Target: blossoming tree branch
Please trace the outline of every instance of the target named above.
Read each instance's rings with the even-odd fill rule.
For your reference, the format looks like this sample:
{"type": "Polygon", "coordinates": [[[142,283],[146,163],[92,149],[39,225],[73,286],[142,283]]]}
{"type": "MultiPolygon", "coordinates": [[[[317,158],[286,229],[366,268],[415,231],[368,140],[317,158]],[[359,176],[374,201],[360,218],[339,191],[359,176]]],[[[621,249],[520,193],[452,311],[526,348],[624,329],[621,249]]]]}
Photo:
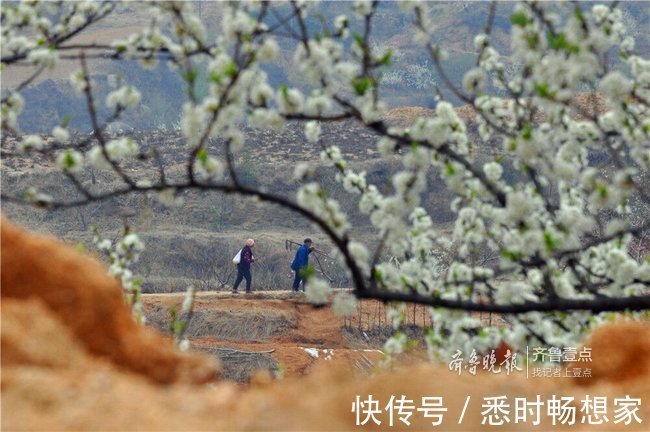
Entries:
{"type": "MultiPolygon", "coordinates": [[[[631,245],[644,239],[650,229],[650,115],[650,60],[636,52],[617,5],[552,4],[537,2],[518,3],[511,15],[510,53],[498,52],[491,34],[498,4],[493,3],[483,27],[474,38],[476,61],[457,86],[445,70],[446,47],[435,44],[435,22],[426,3],[400,2],[401,12],[410,18],[412,33],[446,88],[477,114],[478,143],[451,105],[440,96],[433,117],[418,118],[405,128],[388,124],[384,116],[386,105],[381,99],[382,78],[391,68],[392,51],[372,43],[378,1],[351,2],[350,16],[339,16],[316,31],[306,21],[317,6],[312,1],[223,3],[223,21],[217,35],[212,37],[191,2],[163,1],[129,6],[145,8],[151,23],[137,33],[105,45],[79,43],[73,38],[101,20],[108,20],[120,5],[116,2],[65,2],[58,4],[32,1],[2,5],[2,68],[20,67],[28,71],[23,82],[2,94],[2,137],[18,137],[16,148],[3,150],[3,156],[41,154],[56,161],[72,192],[56,197],[32,188],[25,191],[2,191],[2,200],[53,209],[76,207],[127,194],[155,193],[166,202],[175,201],[184,190],[218,191],[277,204],[309,220],[329,238],[350,274],[355,296],[392,302],[391,317],[396,328],[404,316],[403,301],[429,305],[434,325],[426,340],[432,350],[495,346],[503,340],[516,347],[533,341],[564,346],[617,311],[636,318],[650,307],[650,264],[647,256],[631,253],[631,245]],[[186,142],[184,175],[172,177],[157,151],[144,153],[130,134],[108,134],[108,127],[141,101],[140,91],[127,82],[98,101],[87,62],[96,59],[136,60],[146,69],[166,62],[184,80],[187,97],[180,114],[180,128],[186,142]],[[360,211],[368,216],[377,236],[374,242],[352,236],[348,216],[314,175],[314,167],[301,163],[294,172],[301,185],[296,196],[278,195],[240,181],[236,156],[249,145],[241,128],[280,129],[289,121],[304,123],[305,145],[318,147],[332,177],[357,199],[360,211]],[[21,133],[17,118],[26,109],[21,92],[40,75],[65,59],[78,65],[69,78],[88,114],[91,135],[74,135],[63,121],[51,131],[55,141],[45,145],[40,136],[21,133]],[[393,176],[390,190],[368,182],[365,172],[354,171],[337,146],[322,143],[321,123],[354,120],[378,135],[376,145],[383,158],[400,158],[401,170],[393,176]],[[422,201],[429,175],[439,175],[454,194],[455,225],[451,234],[436,228],[422,201]],[[310,82],[308,88],[271,85],[262,65],[276,61],[280,39],[294,42],[293,66],[310,82]],[[81,179],[89,168],[112,172],[117,180],[101,193],[93,190],[81,179]],[[485,328],[471,311],[508,313],[509,328],[485,328]],[[498,145],[503,151],[486,163],[474,160],[472,146],[498,145]],[[128,163],[150,164],[147,176],[125,170],[128,163]],[[224,148],[219,157],[207,144],[212,137],[221,137],[224,148]],[[506,163],[521,173],[513,179],[503,177],[506,163]],[[607,110],[596,110],[596,97],[605,97],[607,110]],[[112,111],[102,119],[97,108],[101,103],[112,111]],[[208,96],[198,97],[200,85],[208,85],[208,96]],[[496,259],[480,259],[490,252],[496,259]]],[[[327,301],[330,287],[314,275],[307,294],[316,302],[327,301]]],[[[338,293],[334,303],[350,306],[354,300],[338,293]]]]}

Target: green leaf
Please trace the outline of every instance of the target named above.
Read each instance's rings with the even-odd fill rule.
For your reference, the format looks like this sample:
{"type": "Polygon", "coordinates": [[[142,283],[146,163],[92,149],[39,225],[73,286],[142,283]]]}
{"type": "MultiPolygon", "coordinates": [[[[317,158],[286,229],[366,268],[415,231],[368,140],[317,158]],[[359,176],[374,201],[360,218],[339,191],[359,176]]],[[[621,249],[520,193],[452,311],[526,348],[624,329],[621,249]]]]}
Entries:
{"type": "Polygon", "coordinates": [[[201,163],[205,164],[207,161],[207,150],[206,152],[205,148],[201,147],[198,152],[197,155],[197,156],[201,163]]]}
{"type": "Polygon", "coordinates": [[[355,32],[353,33],[353,37],[357,44],[361,47],[363,46],[363,38],[359,33],[355,32]]]}
{"type": "Polygon", "coordinates": [[[578,53],[580,49],[578,46],[569,42],[565,33],[561,32],[556,35],[548,34],[548,44],[551,49],[558,50],[564,50],[573,53],[578,53]]]}
{"type": "Polygon", "coordinates": [[[525,37],[525,39],[530,49],[536,49],[539,41],[537,33],[528,33],[525,37]]]}
{"type": "Polygon", "coordinates": [[[186,322],[184,321],[176,321],[174,324],[174,335],[181,335],[186,325],[186,322]]]}
{"type": "Polygon", "coordinates": [[[419,346],[420,341],[416,339],[408,339],[406,343],[405,349],[408,351],[411,351],[415,349],[419,346]]]}
{"type": "Polygon", "coordinates": [[[447,163],[445,166],[445,174],[448,175],[454,175],[456,171],[451,163],[447,163]]]}
{"type": "Polygon", "coordinates": [[[522,257],[522,256],[521,252],[517,252],[506,250],[505,250],[500,253],[502,257],[514,262],[519,261],[522,257]]]}
{"type": "Polygon", "coordinates": [[[579,21],[584,22],[585,20],[584,14],[583,14],[581,9],[577,7],[576,7],[574,11],[574,15],[579,21]]]}
{"type": "Polygon", "coordinates": [[[210,81],[215,82],[213,83],[219,84],[221,83],[222,77],[221,75],[216,73],[212,73],[210,76],[210,81]]]}
{"type": "Polygon", "coordinates": [[[371,88],[373,83],[371,78],[366,76],[367,77],[363,77],[355,79],[352,84],[354,88],[355,92],[358,96],[362,96],[371,88]]]}
{"type": "Polygon", "coordinates": [[[528,23],[528,17],[525,13],[520,11],[515,13],[510,16],[510,20],[512,24],[523,27],[528,23]]]}
{"type": "Polygon", "coordinates": [[[382,57],[378,62],[381,65],[387,66],[391,65],[392,61],[391,62],[392,54],[392,50],[389,49],[382,57]]]}
{"type": "Polygon", "coordinates": [[[568,45],[568,41],[567,41],[565,33],[560,33],[555,36],[549,33],[548,36],[548,44],[551,49],[558,50],[566,49],[568,45]]]}
{"type": "Polygon", "coordinates": [[[522,131],[522,138],[524,138],[526,140],[530,140],[532,137],[532,129],[529,123],[526,123],[522,131]]]}
{"type": "Polygon", "coordinates": [[[548,98],[549,98],[550,94],[548,84],[546,83],[537,83],[539,84],[535,84],[535,89],[536,93],[539,97],[548,98]]]}
{"type": "Polygon", "coordinates": [[[548,251],[552,251],[556,249],[557,245],[558,245],[556,240],[553,237],[550,232],[544,230],[543,235],[544,241],[546,248],[548,251]]]}
{"type": "Polygon", "coordinates": [[[224,69],[224,74],[229,77],[234,77],[237,73],[237,65],[235,61],[231,60],[226,66],[224,69]]]}
{"type": "Polygon", "coordinates": [[[189,70],[186,75],[186,79],[189,83],[193,83],[196,79],[198,73],[196,69],[193,68],[189,70]]]}
{"type": "Polygon", "coordinates": [[[309,265],[300,270],[300,274],[303,279],[308,279],[314,276],[315,276],[316,272],[313,266],[309,265]]]}
{"type": "Polygon", "coordinates": [[[610,25],[606,24],[603,27],[603,29],[606,35],[609,36],[611,33],[612,29],[610,25]]]}
{"type": "Polygon", "coordinates": [[[75,161],[70,152],[66,152],[66,154],[64,160],[64,167],[67,171],[75,166],[75,161]]]}

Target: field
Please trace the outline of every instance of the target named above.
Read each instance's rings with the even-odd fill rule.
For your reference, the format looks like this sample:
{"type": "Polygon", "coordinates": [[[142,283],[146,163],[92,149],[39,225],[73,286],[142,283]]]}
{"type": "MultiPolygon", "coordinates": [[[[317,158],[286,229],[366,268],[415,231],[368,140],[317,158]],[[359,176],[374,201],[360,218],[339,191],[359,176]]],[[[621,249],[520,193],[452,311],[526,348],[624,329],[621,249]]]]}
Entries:
{"type": "MultiPolygon", "coordinates": [[[[223,363],[223,378],[243,382],[248,381],[252,373],[260,369],[268,371],[277,376],[296,377],[306,375],[317,365],[323,362],[354,368],[359,374],[367,374],[374,370],[381,357],[380,348],[384,337],[390,333],[385,327],[381,333],[379,326],[370,332],[367,322],[363,322],[366,338],[357,326],[357,319],[353,318],[351,324],[336,316],[329,307],[315,308],[305,301],[304,295],[278,291],[262,291],[249,295],[239,294],[202,292],[197,295],[191,320],[185,335],[190,340],[192,349],[214,355],[223,363]]],[[[177,294],[146,294],[142,297],[148,324],[164,331],[169,319],[167,309],[180,306],[184,296],[177,294]]],[[[364,316],[368,308],[366,304],[364,316]]]]}

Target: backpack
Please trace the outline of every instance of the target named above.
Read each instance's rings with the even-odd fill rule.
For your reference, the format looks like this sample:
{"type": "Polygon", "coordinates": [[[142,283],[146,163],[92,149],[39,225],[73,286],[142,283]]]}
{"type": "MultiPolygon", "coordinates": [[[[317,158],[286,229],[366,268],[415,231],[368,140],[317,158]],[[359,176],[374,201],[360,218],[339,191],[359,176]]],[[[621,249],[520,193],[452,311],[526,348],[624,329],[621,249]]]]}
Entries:
{"type": "Polygon", "coordinates": [[[241,259],[241,255],[242,249],[240,249],[237,254],[236,254],[232,260],[233,263],[236,264],[236,265],[240,263],[241,259]]]}

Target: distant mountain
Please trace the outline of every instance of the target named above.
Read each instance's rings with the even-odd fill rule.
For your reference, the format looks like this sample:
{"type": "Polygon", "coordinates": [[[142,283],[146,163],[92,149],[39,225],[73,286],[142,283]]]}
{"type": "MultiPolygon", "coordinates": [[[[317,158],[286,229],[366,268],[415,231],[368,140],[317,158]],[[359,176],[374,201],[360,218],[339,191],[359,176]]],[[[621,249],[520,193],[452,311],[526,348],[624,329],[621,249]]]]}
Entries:
{"type": "MultiPolygon", "coordinates": [[[[381,1],[372,32],[373,46],[392,49],[393,53],[393,64],[383,72],[381,95],[391,108],[402,106],[435,107],[436,86],[442,83],[425,51],[413,42],[414,31],[410,18],[400,11],[398,2],[381,1]]],[[[144,131],[173,127],[179,120],[179,109],[185,98],[186,90],[181,79],[163,63],[154,70],[143,70],[135,62],[99,60],[92,65],[97,103],[102,119],[110,115],[101,102],[115,85],[118,77],[140,89],[143,99],[140,107],[123,118],[117,128],[144,131]]],[[[72,127],[81,131],[90,131],[84,105],[74,94],[66,77],[79,66],[75,64],[64,63],[55,71],[47,74],[45,79],[27,88],[23,93],[27,107],[19,119],[21,128],[27,132],[48,132],[64,118],[68,118],[72,127]]],[[[490,6],[489,2],[430,2],[429,7],[437,29],[434,39],[450,53],[443,66],[453,81],[459,84],[465,71],[474,66],[476,59],[473,46],[473,36],[484,28],[490,6]]],[[[124,6],[112,16],[90,28],[79,40],[103,42],[116,37],[122,38],[147,23],[147,17],[135,2],[124,6]]],[[[272,84],[305,87],[305,82],[292,65],[295,41],[285,38],[279,38],[281,50],[277,62],[263,66],[272,84]]],[[[643,30],[650,28],[650,2],[620,2],[625,21],[635,38],[638,52],[650,53],[650,33],[643,30]]],[[[337,15],[350,12],[351,2],[330,2],[319,3],[307,21],[308,32],[324,34],[337,15]]],[[[493,44],[507,57],[509,49],[510,16],[515,4],[508,2],[498,3],[492,31],[493,44]]],[[[223,2],[197,1],[195,6],[211,37],[219,31],[223,15],[223,2]]],[[[25,69],[9,68],[3,75],[3,89],[16,84],[25,69]]],[[[459,102],[452,93],[440,85],[444,97],[454,103],[459,102]]],[[[287,6],[280,6],[280,14],[290,12],[287,6]]],[[[360,23],[352,18],[351,28],[358,28],[360,23]]],[[[594,3],[579,3],[585,9],[590,8],[594,3]]],[[[573,8],[568,4],[560,4],[558,8],[573,8]]],[[[349,38],[347,48],[353,41],[349,38]]]]}

